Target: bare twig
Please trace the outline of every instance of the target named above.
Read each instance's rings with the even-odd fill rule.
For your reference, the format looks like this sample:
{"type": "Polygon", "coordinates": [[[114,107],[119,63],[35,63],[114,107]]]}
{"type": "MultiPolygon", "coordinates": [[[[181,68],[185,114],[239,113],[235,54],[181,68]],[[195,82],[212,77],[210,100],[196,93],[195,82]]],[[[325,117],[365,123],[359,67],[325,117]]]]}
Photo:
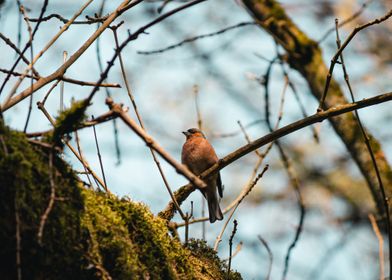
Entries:
{"type": "MultiPolygon", "coordinates": [[[[108,18],[108,16],[99,17],[95,18],[87,16],[86,15],[87,20],[81,21],[73,21],[72,24],[93,24],[102,22],[108,18]]],[[[69,23],[72,20],[67,19],[62,16],[58,14],[51,14],[45,17],[44,17],[40,20],[41,22],[48,21],[51,19],[55,18],[64,23],[65,24],[69,23]]],[[[28,20],[31,22],[37,22],[38,20],[39,19],[32,18],[28,20]]]]}
{"type": "MultiPolygon", "coordinates": [[[[217,138],[223,138],[232,137],[236,136],[241,133],[242,130],[240,129],[230,132],[222,133],[212,133],[212,137],[217,138]]],[[[243,125],[244,128],[248,128],[261,123],[265,121],[264,119],[259,119],[254,121],[253,121],[247,124],[243,125]]]]}
{"type": "Polygon", "coordinates": [[[323,93],[319,104],[318,111],[322,111],[324,108],[324,104],[327,94],[332,77],[333,70],[336,63],[341,54],[351,41],[358,32],[370,26],[384,22],[392,16],[392,8],[388,13],[381,17],[357,27],[352,31],[343,43],[336,52],[333,57],[331,61],[329,71],[327,75],[326,81],[323,93]]]}
{"type": "MultiPolygon", "coordinates": [[[[21,5],[19,6],[20,10],[21,14],[22,14],[27,26],[27,29],[29,34],[30,54],[30,60],[33,60],[33,33],[32,28],[28,20],[28,16],[27,15],[23,5],[21,5]]],[[[28,108],[28,112],[25,124],[23,131],[26,133],[30,118],[32,110],[33,96],[30,96],[29,106],[28,108]]],[[[30,80],[30,87],[32,87],[34,79],[32,78],[30,80]]],[[[31,76],[33,76],[34,73],[31,67],[31,76]]]]}
{"type": "Polygon", "coordinates": [[[379,244],[379,256],[380,274],[380,280],[386,279],[384,277],[384,262],[383,243],[383,238],[378,226],[375,218],[374,215],[370,214],[368,216],[372,226],[374,232],[378,240],[379,244]]]}
{"type": "MultiPolygon", "coordinates": [[[[356,12],[341,22],[338,27],[342,27],[347,24],[351,22],[361,15],[370,3],[374,1],[372,0],[366,0],[356,12]]],[[[329,35],[335,31],[335,26],[333,26],[325,32],[325,33],[318,41],[319,44],[323,42],[329,35]]]]}
{"type": "MultiPolygon", "coordinates": [[[[103,166],[102,159],[100,152],[100,151],[97,138],[96,132],[95,125],[91,126],[93,127],[94,137],[96,145],[97,152],[100,165],[101,171],[103,178],[105,186],[107,187],[107,183],[103,166]]],[[[93,119],[94,119],[93,115],[92,118],[93,119]]]]}
{"type": "MultiPolygon", "coordinates": [[[[64,81],[61,81],[60,88],[60,112],[64,111],[64,81]]],[[[67,51],[63,51],[63,62],[64,64],[67,58],[67,51]]]]}
{"type": "Polygon", "coordinates": [[[186,211],[185,218],[185,245],[188,244],[189,234],[189,221],[193,216],[193,201],[191,201],[191,210],[190,214],[187,212],[186,211]]]}
{"type": "MultiPolygon", "coordinates": [[[[76,79],[65,77],[67,76],[63,76],[56,79],[58,80],[82,86],[93,86],[104,87],[117,88],[121,88],[121,86],[117,83],[102,83],[98,84],[94,82],[81,81],[76,79]]],[[[23,73],[14,72],[8,71],[10,70],[0,68],[0,72],[6,73],[8,74],[9,73],[14,76],[21,76],[22,74],[23,73]]],[[[41,76],[34,75],[34,76],[27,74],[26,77],[31,78],[35,80],[39,80],[41,76]]]]}
{"type": "Polygon", "coordinates": [[[51,190],[48,206],[41,217],[38,231],[37,236],[38,243],[42,246],[42,239],[45,225],[49,215],[53,207],[55,199],[55,190],[54,173],[55,173],[53,169],[53,153],[54,153],[53,149],[52,149],[49,154],[49,179],[51,190]]]}
{"type": "MultiPolygon", "coordinates": [[[[13,49],[14,49],[16,53],[20,56],[23,61],[24,62],[28,65],[30,64],[29,60],[28,60],[17,46],[12,43],[12,41],[0,32],[0,38],[8,45],[13,49]]],[[[39,74],[33,66],[32,70],[36,78],[34,79],[38,79],[40,76],[39,74]]],[[[2,72],[6,73],[10,73],[9,72],[8,70],[2,70],[2,72]]]]}
{"type": "Polygon", "coordinates": [[[265,239],[258,235],[258,238],[262,244],[266,249],[268,254],[269,260],[269,265],[267,275],[265,279],[268,280],[270,279],[271,272],[272,268],[273,260],[273,255],[271,250],[268,244],[265,240],[265,239]]]}
{"type": "MultiPolygon", "coordinates": [[[[78,131],[75,131],[75,140],[77,147],[77,149],[81,159],[84,161],[84,157],[81,148],[79,138],[78,131]]],[[[84,164],[83,166],[84,170],[87,178],[89,182],[89,184],[91,188],[93,187],[92,183],[90,179],[89,172],[85,166],[84,164]]],[[[97,188],[99,188],[98,184],[99,183],[95,181],[97,188]]]]}
{"type": "MultiPolygon", "coordinates": [[[[237,245],[235,251],[232,253],[231,258],[232,259],[241,251],[243,244],[243,243],[241,240],[237,245]]],[[[230,257],[223,259],[224,263],[225,262],[229,261],[230,257]]]]}
{"type": "Polygon", "coordinates": [[[186,39],[176,44],[160,49],[149,51],[138,51],[137,54],[148,55],[162,53],[182,46],[182,45],[193,42],[197,40],[211,37],[219,35],[224,33],[227,31],[241,27],[246,26],[253,25],[257,25],[257,23],[253,22],[242,22],[235,25],[227,27],[218,31],[201,35],[200,35],[186,39]]]}
{"type": "Polygon", "coordinates": [[[237,220],[234,220],[233,223],[234,224],[233,228],[232,233],[229,239],[229,257],[228,264],[227,275],[227,279],[229,279],[230,272],[231,268],[232,252],[233,239],[236,233],[238,224],[237,220]]]}
{"type": "MultiPolygon", "coordinates": [[[[121,162],[121,153],[119,141],[119,133],[117,125],[117,120],[115,119],[114,118],[112,123],[113,125],[114,143],[115,149],[117,162],[116,163],[118,166],[121,162]]],[[[104,71],[103,65],[101,57],[101,41],[101,37],[98,37],[96,41],[96,55],[99,69],[101,73],[104,71]]],[[[105,6],[106,1],[102,0],[101,3],[97,16],[97,17],[101,17],[103,13],[105,6]]],[[[106,97],[111,97],[111,93],[109,89],[105,87],[106,97]]],[[[97,28],[99,28],[101,22],[97,22],[97,28]]],[[[117,27],[123,23],[123,20],[121,23],[117,25],[117,27]]]]}

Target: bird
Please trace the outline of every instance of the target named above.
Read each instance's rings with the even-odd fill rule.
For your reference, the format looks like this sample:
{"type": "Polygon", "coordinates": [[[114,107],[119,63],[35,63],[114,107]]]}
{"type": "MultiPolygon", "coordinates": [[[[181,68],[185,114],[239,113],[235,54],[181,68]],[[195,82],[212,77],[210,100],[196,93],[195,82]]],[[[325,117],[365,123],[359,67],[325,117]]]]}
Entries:
{"type": "MultiPolygon", "coordinates": [[[[182,152],[181,156],[182,162],[188,169],[196,175],[200,175],[204,171],[205,171],[219,161],[214,149],[200,129],[195,128],[191,128],[186,131],[181,132],[186,136],[186,140],[182,148],[182,152]]],[[[210,223],[214,223],[217,220],[223,220],[223,215],[219,205],[218,193],[221,199],[223,196],[223,186],[219,172],[205,179],[206,185],[208,186],[200,190],[207,201],[209,213],[209,219],[210,223]]]]}

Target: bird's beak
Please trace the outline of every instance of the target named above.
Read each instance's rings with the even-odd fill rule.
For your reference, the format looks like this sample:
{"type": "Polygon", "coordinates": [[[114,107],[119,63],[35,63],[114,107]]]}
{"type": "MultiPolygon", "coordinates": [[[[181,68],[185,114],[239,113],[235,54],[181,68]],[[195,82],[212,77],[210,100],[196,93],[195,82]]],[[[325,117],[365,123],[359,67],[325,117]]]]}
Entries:
{"type": "Polygon", "coordinates": [[[183,131],[182,133],[186,136],[188,137],[190,134],[188,131],[183,131]]]}

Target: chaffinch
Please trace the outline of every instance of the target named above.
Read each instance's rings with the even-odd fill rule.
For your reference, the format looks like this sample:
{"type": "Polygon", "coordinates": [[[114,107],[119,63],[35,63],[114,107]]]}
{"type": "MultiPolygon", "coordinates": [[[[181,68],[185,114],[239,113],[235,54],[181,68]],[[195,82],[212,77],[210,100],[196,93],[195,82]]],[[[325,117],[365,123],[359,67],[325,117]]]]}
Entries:
{"type": "MultiPolygon", "coordinates": [[[[183,146],[182,151],[182,163],[188,167],[195,175],[199,175],[217,162],[218,162],[218,158],[213,148],[204,135],[202,131],[196,128],[192,128],[182,133],[186,136],[186,141],[183,146]]],[[[220,208],[217,193],[217,189],[220,197],[223,197],[223,189],[220,175],[219,172],[204,180],[208,186],[200,191],[207,200],[209,213],[209,219],[212,224],[217,220],[223,220],[223,215],[220,208]]]]}

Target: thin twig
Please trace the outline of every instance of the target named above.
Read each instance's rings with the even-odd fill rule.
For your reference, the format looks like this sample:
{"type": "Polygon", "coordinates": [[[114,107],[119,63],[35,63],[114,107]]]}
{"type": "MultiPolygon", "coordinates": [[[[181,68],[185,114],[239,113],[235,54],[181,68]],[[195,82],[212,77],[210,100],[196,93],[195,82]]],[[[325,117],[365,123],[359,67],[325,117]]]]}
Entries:
{"type": "MultiPolygon", "coordinates": [[[[370,3],[374,1],[372,0],[366,0],[356,12],[341,22],[338,27],[340,28],[354,20],[361,15],[370,3]]],[[[317,41],[318,43],[319,44],[323,42],[329,35],[335,31],[335,26],[333,26],[325,32],[325,34],[317,41]]]]}
{"type": "Polygon", "coordinates": [[[384,277],[384,262],[383,243],[383,237],[380,231],[375,218],[374,215],[370,214],[368,216],[372,226],[374,232],[378,240],[379,244],[379,257],[380,275],[380,280],[386,279],[384,277]]]}
{"type": "MultiPolygon", "coordinates": [[[[390,216],[387,196],[386,195],[384,185],[382,181],[381,177],[375,156],[371,145],[369,139],[369,137],[362,124],[359,114],[356,109],[354,112],[363,137],[365,143],[370,156],[381,192],[384,210],[388,236],[389,252],[389,267],[390,275],[392,272],[392,233],[390,216]]],[[[343,51],[340,54],[340,59],[346,84],[349,90],[352,102],[355,102],[355,99],[352,87],[350,82],[348,73],[344,62],[343,51]]],[[[335,22],[336,28],[336,42],[339,50],[341,46],[338,29],[338,21],[336,18],[335,22]]]]}
{"type": "MultiPolygon", "coordinates": [[[[78,80],[64,76],[57,78],[57,80],[58,80],[82,86],[93,86],[104,87],[117,88],[121,88],[120,84],[116,83],[104,83],[98,84],[94,82],[90,82],[78,80]]],[[[9,73],[13,76],[20,76],[23,74],[18,72],[12,71],[14,72],[8,71],[10,70],[0,68],[0,72],[6,73],[8,74],[9,73]]],[[[28,74],[25,76],[28,78],[33,78],[34,80],[38,80],[42,77],[35,75],[33,76],[28,74]]]]}
{"type": "MultiPolygon", "coordinates": [[[[305,107],[301,100],[297,90],[293,82],[290,80],[289,75],[284,66],[283,61],[281,61],[281,67],[283,74],[285,78],[288,82],[288,84],[294,96],[302,115],[304,118],[308,117],[305,107]]],[[[313,137],[316,143],[320,142],[319,141],[319,138],[318,133],[315,127],[314,126],[310,126],[310,128],[312,131],[313,137]]]]}
{"type": "Polygon", "coordinates": [[[252,190],[257,183],[262,177],[269,167],[269,165],[266,165],[264,168],[255,179],[248,187],[241,197],[237,202],[233,209],[231,210],[230,214],[227,219],[224,225],[223,226],[221,231],[217,237],[215,242],[214,249],[216,252],[220,243],[225,230],[232,217],[234,214],[234,213],[238,207],[244,199],[252,190]]]}
{"type": "MultiPolygon", "coordinates": [[[[112,123],[113,125],[114,143],[117,161],[116,164],[117,165],[121,164],[121,153],[119,141],[119,133],[117,125],[117,120],[115,119],[114,118],[112,123]]],[[[99,70],[101,74],[104,71],[103,64],[101,56],[101,37],[96,38],[96,54],[99,70]]],[[[101,17],[103,13],[105,6],[106,1],[102,0],[101,3],[97,16],[97,17],[101,17]]],[[[111,97],[111,93],[109,89],[105,88],[106,97],[111,97]]],[[[100,22],[97,22],[97,30],[100,26],[100,22]]],[[[121,23],[116,26],[120,26],[123,22],[121,22],[121,23]]]]}
{"type": "Polygon", "coordinates": [[[357,33],[362,30],[368,27],[373,25],[378,24],[389,19],[392,15],[392,8],[388,13],[383,16],[372,21],[368,22],[353,29],[353,30],[346,39],[336,52],[333,57],[331,61],[329,70],[327,76],[325,85],[324,89],[317,111],[322,111],[324,108],[324,103],[327,96],[328,91],[331,80],[334,67],[338,59],[343,51],[348,45],[357,33]]]}
{"type": "MultiPolygon", "coordinates": [[[[101,156],[99,147],[96,132],[95,125],[91,126],[93,127],[94,136],[97,152],[100,165],[101,171],[103,178],[105,186],[107,187],[107,183],[103,166],[102,158],[101,156]]],[[[93,119],[94,119],[93,115],[92,118],[93,119]]]]}
{"type": "Polygon", "coordinates": [[[233,223],[234,224],[233,228],[232,233],[229,239],[229,257],[228,264],[227,275],[227,279],[229,279],[229,277],[231,269],[232,251],[233,239],[237,231],[237,228],[238,224],[237,220],[234,220],[233,223]]]}
{"type": "MultiPolygon", "coordinates": [[[[28,17],[25,10],[23,5],[19,5],[20,11],[23,16],[25,23],[26,21],[27,29],[29,34],[30,54],[30,60],[33,60],[33,33],[32,28],[29,21],[28,22],[28,17]]],[[[33,100],[33,96],[30,96],[28,111],[28,112],[23,132],[26,133],[29,122],[31,116],[33,100]]],[[[31,78],[30,81],[30,88],[32,88],[34,80],[35,79],[31,78]]],[[[31,76],[33,76],[34,73],[31,67],[31,76]]]]}
{"type": "Polygon", "coordinates": [[[38,243],[42,246],[42,239],[45,225],[50,213],[53,208],[56,195],[55,194],[55,189],[54,174],[55,172],[53,168],[53,152],[54,154],[53,148],[49,153],[49,179],[51,190],[48,206],[41,217],[38,231],[37,236],[38,243]]]}
{"type": "MultiPolygon", "coordinates": [[[[60,112],[64,111],[64,81],[61,81],[60,88],[60,112]]],[[[64,64],[67,58],[67,51],[63,51],[63,62],[64,64]]]]}
{"type": "Polygon", "coordinates": [[[189,235],[189,221],[193,216],[193,201],[191,201],[191,210],[190,214],[187,212],[186,211],[185,218],[185,245],[189,244],[188,243],[189,235]]]}
{"type": "MultiPolygon", "coordinates": [[[[98,18],[86,16],[87,20],[81,21],[83,20],[77,21],[73,21],[72,24],[91,24],[100,23],[107,19],[108,17],[109,16],[98,17],[98,18]]],[[[40,20],[41,22],[45,21],[49,21],[51,19],[55,18],[64,23],[65,24],[69,23],[72,20],[67,19],[62,16],[58,14],[51,14],[45,17],[44,17],[40,20]]],[[[31,22],[37,22],[38,20],[39,19],[32,18],[28,20],[31,22]]]]}
{"type": "MultiPolygon", "coordinates": [[[[232,253],[231,258],[232,259],[240,252],[243,246],[243,242],[241,240],[237,245],[235,251],[232,253]]],[[[224,262],[228,262],[230,258],[230,257],[223,259],[224,262]]]]}
{"type": "MultiPolygon", "coordinates": [[[[0,32],[0,38],[8,45],[13,49],[14,49],[16,53],[20,56],[23,61],[24,62],[28,65],[30,64],[29,60],[28,60],[17,46],[12,43],[12,41],[0,32]]],[[[32,70],[36,79],[37,79],[41,76],[39,74],[33,66],[32,70]]],[[[6,73],[10,73],[10,71],[6,70],[2,70],[2,72],[6,73]]],[[[29,77],[32,75],[28,76],[29,77]]]]}
{"type": "Polygon", "coordinates": [[[51,86],[46,94],[43,99],[42,103],[45,104],[47,100],[47,99],[51,93],[54,89],[54,88],[62,81],[58,80],[56,82],[51,85],[53,86],[51,86]]]}
{"type": "MultiPolygon", "coordinates": [[[[242,130],[240,129],[230,132],[222,133],[212,133],[212,137],[217,138],[223,138],[232,137],[236,136],[240,134],[242,130]]],[[[245,125],[243,125],[244,128],[248,128],[259,124],[265,122],[265,120],[263,119],[260,119],[253,121],[245,125]]]]}
{"type": "MultiPolygon", "coordinates": [[[[84,161],[84,158],[80,144],[79,136],[77,131],[74,132],[75,136],[75,140],[77,147],[78,152],[82,160],[84,161]]],[[[93,187],[89,174],[90,174],[84,164],[83,167],[85,171],[86,176],[89,182],[90,187],[92,188],[93,187]]],[[[99,182],[95,181],[97,188],[99,188],[98,183],[99,182]]]]}
{"type": "Polygon", "coordinates": [[[171,45],[167,47],[155,50],[149,51],[140,51],[136,52],[139,54],[146,55],[161,53],[183,46],[182,45],[193,42],[197,40],[211,37],[219,35],[224,33],[227,31],[241,27],[246,26],[253,25],[257,25],[257,23],[255,22],[243,22],[236,24],[222,29],[218,31],[201,35],[200,35],[186,39],[180,42],[173,45],[171,45]]]}
{"type": "Polygon", "coordinates": [[[273,260],[273,255],[271,250],[268,244],[265,239],[258,235],[258,238],[262,244],[266,249],[268,254],[269,259],[269,263],[267,275],[265,279],[268,280],[270,279],[271,272],[272,268],[273,260]]]}

